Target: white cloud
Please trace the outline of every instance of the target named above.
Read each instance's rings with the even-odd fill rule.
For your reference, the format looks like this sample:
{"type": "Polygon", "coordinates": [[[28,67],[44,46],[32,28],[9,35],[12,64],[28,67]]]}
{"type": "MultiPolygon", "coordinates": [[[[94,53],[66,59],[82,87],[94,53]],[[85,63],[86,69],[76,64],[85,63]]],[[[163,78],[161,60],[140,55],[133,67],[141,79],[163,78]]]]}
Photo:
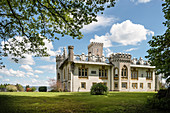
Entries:
{"type": "Polygon", "coordinates": [[[7,79],[2,80],[5,82],[9,82],[11,80],[7,79]]]}
{"type": "Polygon", "coordinates": [[[32,56],[33,55],[24,54],[25,58],[21,59],[20,58],[18,63],[20,64],[31,65],[35,65],[35,62],[32,56]]]}
{"type": "Polygon", "coordinates": [[[37,75],[33,76],[36,78],[39,78],[39,76],[37,75]]]}
{"type": "Polygon", "coordinates": [[[152,1],[150,0],[130,0],[131,2],[140,3],[147,3],[152,1]]]}
{"type": "Polygon", "coordinates": [[[4,78],[2,77],[4,76],[0,76],[0,79],[4,78]]]}
{"type": "Polygon", "coordinates": [[[123,51],[128,52],[139,49],[137,48],[131,48],[123,51]]]}
{"type": "Polygon", "coordinates": [[[107,47],[105,51],[106,53],[106,57],[109,57],[113,52],[108,48],[107,47]]]}
{"type": "MultiPolygon", "coordinates": [[[[55,58],[51,58],[54,56],[63,54],[62,53],[62,51],[63,47],[59,47],[57,51],[53,51],[49,50],[49,51],[51,54],[51,56],[47,57],[41,57],[41,60],[49,62],[55,62],[57,60],[55,58]]],[[[53,48],[53,45],[51,43],[50,47],[53,48]]]]}
{"type": "Polygon", "coordinates": [[[31,79],[32,84],[33,83],[36,83],[38,81],[35,79],[31,79]]]}
{"type": "Polygon", "coordinates": [[[41,57],[41,60],[49,62],[55,62],[56,59],[55,58],[47,57],[41,57]]]}
{"type": "Polygon", "coordinates": [[[112,45],[111,40],[109,40],[109,34],[108,33],[105,35],[99,36],[95,35],[93,40],[92,38],[90,41],[91,42],[99,42],[105,44],[102,46],[107,47],[111,47],[112,45]]]}
{"type": "Polygon", "coordinates": [[[19,77],[25,77],[25,72],[17,70],[17,72],[16,76],[19,77]]]}
{"type": "Polygon", "coordinates": [[[34,76],[34,73],[29,72],[25,74],[28,74],[26,75],[34,76]]]}
{"type": "Polygon", "coordinates": [[[111,29],[110,30],[110,34],[108,33],[105,34],[107,35],[101,36],[102,37],[96,35],[95,38],[96,39],[92,39],[89,41],[95,41],[99,42],[99,41],[104,43],[105,46],[103,47],[110,47],[112,46],[111,42],[116,42],[121,44],[125,46],[128,45],[136,45],[140,42],[147,39],[146,35],[154,35],[154,32],[147,29],[145,29],[145,27],[143,25],[137,24],[132,23],[130,20],[127,20],[121,23],[113,24],[111,29]]]}
{"type": "Polygon", "coordinates": [[[14,69],[9,69],[9,71],[12,75],[16,75],[17,73],[17,71],[12,70],[14,69]]]}
{"type": "Polygon", "coordinates": [[[113,17],[108,17],[103,15],[99,15],[98,17],[97,15],[97,20],[99,21],[95,22],[90,23],[92,24],[86,25],[84,26],[82,30],[82,32],[86,33],[96,31],[100,29],[102,27],[106,27],[112,25],[110,24],[118,20],[117,18],[113,17]]]}
{"type": "Polygon", "coordinates": [[[21,77],[25,77],[25,72],[17,70],[18,71],[12,70],[14,69],[9,69],[9,70],[5,68],[1,69],[0,68],[0,73],[3,75],[12,76],[21,77]]]}
{"type": "Polygon", "coordinates": [[[8,69],[4,68],[2,68],[1,70],[0,68],[0,73],[1,75],[14,76],[8,69]]]}
{"type": "Polygon", "coordinates": [[[35,70],[34,73],[36,73],[41,74],[45,72],[39,70],[35,70]]]}
{"type": "Polygon", "coordinates": [[[48,71],[52,73],[55,73],[56,68],[55,70],[56,66],[54,65],[45,65],[41,66],[37,66],[37,68],[43,69],[48,71]]]}
{"type": "Polygon", "coordinates": [[[22,68],[26,70],[27,71],[33,72],[31,71],[33,71],[32,67],[31,67],[28,65],[21,65],[20,68],[22,68]]]}

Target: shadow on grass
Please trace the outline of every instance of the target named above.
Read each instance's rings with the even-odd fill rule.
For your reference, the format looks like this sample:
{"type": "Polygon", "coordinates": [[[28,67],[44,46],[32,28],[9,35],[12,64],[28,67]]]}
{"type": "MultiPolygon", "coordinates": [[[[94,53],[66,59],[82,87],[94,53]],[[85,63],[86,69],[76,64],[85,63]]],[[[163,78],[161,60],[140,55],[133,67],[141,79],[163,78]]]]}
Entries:
{"type": "Polygon", "coordinates": [[[52,112],[56,113],[65,112],[105,112],[118,113],[122,112],[133,113],[142,113],[153,112],[158,113],[162,111],[160,111],[151,109],[146,107],[145,104],[147,96],[151,96],[155,93],[112,93],[112,92],[107,95],[91,95],[88,93],[71,93],[67,95],[61,93],[60,95],[53,96],[49,97],[43,96],[36,97],[30,96],[18,96],[4,95],[0,95],[0,113],[25,113],[32,112],[30,113],[39,112],[48,112],[52,113],[52,112]]]}

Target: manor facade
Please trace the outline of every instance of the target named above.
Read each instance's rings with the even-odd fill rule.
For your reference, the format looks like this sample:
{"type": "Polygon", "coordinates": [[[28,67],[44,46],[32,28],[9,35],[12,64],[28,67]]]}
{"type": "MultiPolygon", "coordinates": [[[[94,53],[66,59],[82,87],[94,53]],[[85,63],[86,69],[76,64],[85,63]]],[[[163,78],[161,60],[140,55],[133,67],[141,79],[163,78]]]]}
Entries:
{"type": "Polygon", "coordinates": [[[88,55],[83,54],[79,55],[75,55],[73,51],[74,50],[74,46],[68,46],[68,55],[66,48],[64,48],[63,55],[57,55],[56,58],[56,76],[57,82],[62,90],[66,90],[71,92],[75,92],[79,91],[81,92],[90,91],[91,86],[97,83],[101,83],[107,86],[110,91],[155,91],[157,88],[157,77],[155,74],[155,66],[151,66],[148,62],[149,61],[145,61],[140,57],[139,59],[135,58],[133,58],[133,60],[131,55],[126,53],[114,53],[109,56],[110,57],[105,57],[103,54],[103,43],[99,43],[93,42],[88,46],[88,55]]]}

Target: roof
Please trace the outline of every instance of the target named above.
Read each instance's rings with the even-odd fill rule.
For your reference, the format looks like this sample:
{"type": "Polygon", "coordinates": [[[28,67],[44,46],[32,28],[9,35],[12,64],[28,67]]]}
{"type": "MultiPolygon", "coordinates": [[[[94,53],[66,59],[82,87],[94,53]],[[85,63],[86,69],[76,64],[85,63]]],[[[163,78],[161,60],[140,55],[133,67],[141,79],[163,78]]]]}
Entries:
{"type": "Polygon", "coordinates": [[[130,67],[134,67],[145,68],[153,68],[154,70],[155,66],[145,65],[135,65],[131,64],[130,67]]]}
{"type": "Polygon", "coordinates": [[[112,66],[112,64],[105,63],[103,62],[91,62],[87,61],[89,62],[85,61],[73,61],[74,63],[81,64],[86,64],[95,65],[99,65],[112,66]]]}

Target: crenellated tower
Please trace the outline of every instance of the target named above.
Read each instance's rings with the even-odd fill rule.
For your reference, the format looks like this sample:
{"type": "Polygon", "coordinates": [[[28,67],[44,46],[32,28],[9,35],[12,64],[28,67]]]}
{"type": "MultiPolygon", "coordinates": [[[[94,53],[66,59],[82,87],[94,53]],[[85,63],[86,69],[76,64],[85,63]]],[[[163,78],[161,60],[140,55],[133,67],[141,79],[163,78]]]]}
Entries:
{"type": "Polygon", "coordinates": [[[97,56],[102,57],[103,53],[103,43],[93,42],[91,42],[88,47],[88,55],[91,55],[89,54],[97,56]]]}

